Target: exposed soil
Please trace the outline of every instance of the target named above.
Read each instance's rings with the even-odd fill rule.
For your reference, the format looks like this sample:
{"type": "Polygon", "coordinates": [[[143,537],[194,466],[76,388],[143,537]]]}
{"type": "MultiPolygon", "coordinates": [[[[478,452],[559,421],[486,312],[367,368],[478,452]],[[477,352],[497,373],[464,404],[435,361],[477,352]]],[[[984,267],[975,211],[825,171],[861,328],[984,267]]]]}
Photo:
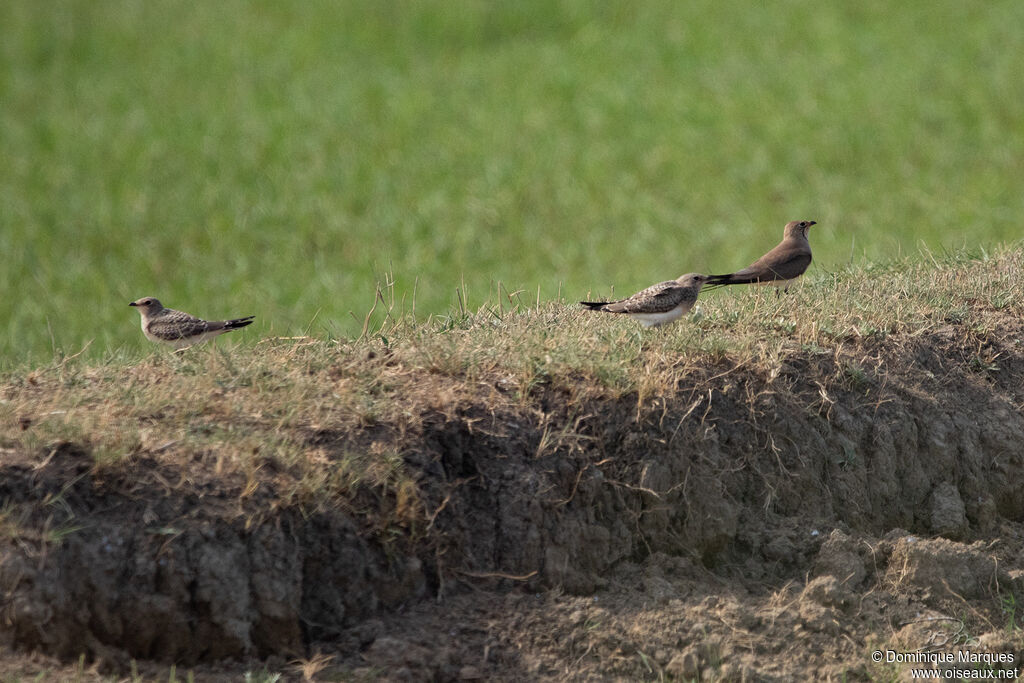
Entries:
{"type": "MultiPolygon", "coordinates": [[[[1009,316],[991,311],[985,334],[955,322],[928,336],[839,340],[835,349],[798,348],[758,365],[711,357],[666,396],[601,396],[586,377],[553,377],[523,397],[495,381],[468,386],[457,377],[423,373],[414,381],[447,401],[444,406],[417,404],[407,424],[369,424],[350,434],[308,430],[307,443],[335,458],[356,449],[398,448],[416,476],[418,491],[360,490],[345,508],[314,512],[280,504],[275,487],[290,474],[268,461],[254,490],[221,475],[196,451],[184,486],[181,465],[144,452],[121,464],[98,467],[86,445],[64,442],[36,452],[3,451],[0,498],[20,531],[1,539],[2,645],[10,653],[34,652],[73,662],[82,654],[101,671],[127,672],[132,659],[178,664],[210,680],[263,666],[301,680],[297,660],[331,657],[316,679],[461,680],[895,680],[908,667],[871,661],[874,649],[1011,652],[1020,668],[1024,653],[1024,326],[1009,316]]],[[[30,668],[40,655],[12,655],[9,672],[30,668]]]]}

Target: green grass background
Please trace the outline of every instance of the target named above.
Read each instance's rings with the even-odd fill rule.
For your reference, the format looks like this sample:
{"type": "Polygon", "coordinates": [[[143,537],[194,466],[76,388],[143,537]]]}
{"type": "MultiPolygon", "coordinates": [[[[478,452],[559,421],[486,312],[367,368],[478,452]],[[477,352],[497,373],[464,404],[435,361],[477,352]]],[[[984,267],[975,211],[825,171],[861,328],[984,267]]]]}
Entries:
{"type": "Polygon", "coordinates": [[[345,1],[4,0],[0,13],[0,364],[49,359],[55,349],[73,353],[91,339],[88,355],[137,350],[145,344],[129,301],[147,294],[204,317],[256,314],[258,324],[238,335],[357,335],[386,271],[394,272],[396,293],[421,315],[450,311],[463,282],[475,307],[501,287],[545,300],[631,291],[687,271],[727,271],[742,266],[776,243],[788,219],[815,219],[813,272],[929,248],[981,247],[1020,238],[1024,203],[1024,3],[1014,0],[967,4],[958,0],[745,2],[345,1]]]}

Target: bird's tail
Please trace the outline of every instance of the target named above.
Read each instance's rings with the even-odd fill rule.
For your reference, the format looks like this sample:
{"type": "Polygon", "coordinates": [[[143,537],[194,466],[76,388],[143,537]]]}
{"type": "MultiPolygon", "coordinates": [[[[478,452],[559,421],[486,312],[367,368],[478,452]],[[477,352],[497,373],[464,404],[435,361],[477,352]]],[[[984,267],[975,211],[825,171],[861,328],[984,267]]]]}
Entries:
{"type": "Polygon", "coordinates": [[[709,275],[707,281],[702,286],[702,290],[705,290],[719,287],[731,284],[737,284],[739,283],[732,280],[732,274],[726,274],[722,275],[709,275]]]}
{"type": "Polygon", "coordinates": [[[250,325],[253,321],[255,316],[247,316],[242,318],[225,321],[224,329],[229,330],[241,328],[250,325]]]}
{"type": "Polygon", "coordinates": [[[744,276],[733,273],[722,275],[710,275],[708,281],[704,283],[702,289],[712,288],[729,285],[754,284],[763,281],[755,276],[744,276]]]}
{"type": "Polygon", "coordinates": [[[592,302],[580,301],[579,303],[584,306],[591,310],[601,310],[610,302],[592,302]]]}

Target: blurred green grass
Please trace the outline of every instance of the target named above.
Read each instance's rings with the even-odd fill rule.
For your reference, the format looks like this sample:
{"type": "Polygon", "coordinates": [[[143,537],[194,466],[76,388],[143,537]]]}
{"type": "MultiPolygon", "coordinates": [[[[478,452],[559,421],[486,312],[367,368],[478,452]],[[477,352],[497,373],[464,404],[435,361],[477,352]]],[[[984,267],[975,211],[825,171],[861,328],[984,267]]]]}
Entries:
{"type": "Polygon", "coordinates": [[[378,284],[393,272],[396,293],[421,315],[448,312],[464,282],[472,307],[497,291],[525,290],[527,300],[624,292],[689,271],[727,271],[744,265],[777,242],[788,219],[816,219],[814,270],[929,249],[985,246],[1021,238],[1024,168],[1024,4],[1012,1],[714,3],[710,2],[301,2],[223,0],[213,3],[128,0],[8,0],[0,5],[0,321],[0,364],[50,358],[53,351],[75,352],[91,339],[90,355],[146,345],[128,301],[147,294],[206,318],[256,314],[257,324],[239,335],[358,335],[378,284]]]}

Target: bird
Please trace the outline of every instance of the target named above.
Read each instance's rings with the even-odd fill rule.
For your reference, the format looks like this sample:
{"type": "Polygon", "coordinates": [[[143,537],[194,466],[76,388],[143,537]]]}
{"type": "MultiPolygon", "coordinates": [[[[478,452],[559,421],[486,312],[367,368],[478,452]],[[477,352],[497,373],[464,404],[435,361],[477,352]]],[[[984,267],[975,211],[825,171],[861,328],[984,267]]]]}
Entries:
{"type": "Polygon", "coordinates": [[[673,280],[665,281],[651,286],[625,299],[608,302],[579,302],[589,310],[620,314],[624,314],[638,321],[645,327],[656,327],[677,320],[694,306],[702,285],[708,280],[708,276],[691,272],[673,280]]]}
{"type": "Polygon", "coordinates": [[[151,297],[144,297],[130,303],[131,307],[136,307],[141,315],[141,325],[144,335],[152,341],[167,344],[179,351],[227,332],[250,325],[255,316],[251,316],[223,321],[206,321],[183,312],[164,307],[158,299],[151,297]]]}
{"type": "Polygon", "coordinates": [[[806,231],[817,221],[793,221],[786,224],[782,241],[775,247],[746,268],[729,274],[709,276],[707,287],[740,284],[773,284],[777,287],[782,287],[787,291],[790,284],[806,271],[812,259],[811,250],[806,231]]]}

